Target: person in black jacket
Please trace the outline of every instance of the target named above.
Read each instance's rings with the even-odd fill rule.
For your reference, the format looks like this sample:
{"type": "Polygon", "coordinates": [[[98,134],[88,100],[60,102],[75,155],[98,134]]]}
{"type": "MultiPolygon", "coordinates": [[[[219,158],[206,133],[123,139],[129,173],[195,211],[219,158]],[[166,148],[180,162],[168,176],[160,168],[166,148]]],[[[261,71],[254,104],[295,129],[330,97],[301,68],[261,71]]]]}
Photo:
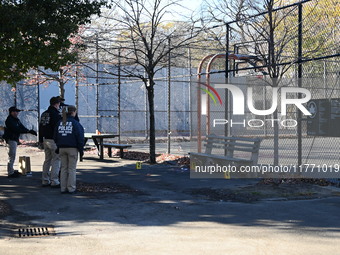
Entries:
{"type": "MultiPolygon", "coordinates": [[[[62,111],[65,106],[69,106],[69,105],[64,103],[65,101],[65,99],[60,96],[55,97],[58,98],[60,100],[60,104],[59,109],[60,115],[62,115],[62,111]]],[[[75,117],[73,118],[79,122],[80,120],[78,116],[78,113],[76,113],[75,117]]]]}
{"type": "Polygon", "coordinates": [[[8,152],[8,163],[7,165],[8,177],[11,178],[19,177],[19,172],[15,170],[14,169],[14,164],[16,156],[17,144],[18,146],[20,134],[27,133],[28,133],[32,134],[36,136],[37,135],[36,131],[27,129],[21,122],[18,117],[20,110],[14,106],[9,108],[9,115],[6,120],[5,123],[5,131],[3,137],[7,144],[8,152]]]}
{"type": "Polygon", "coordinates": [[[80,158],[82,158],[84,149],[84,130],[82,126],[79,122],[75,120],[76,112],[76,107],[71,105],[63,107],[63,119],[59,121],[55,130],[55,134],[54,139],[58,147],[57,152],[59,152],[61,160],[61,170],[60,181],[61,193],[72,193],[76,192],[76,169],[78,157],[78,153],[80,154],[80,158]]]}
{"type": "Polygon", "coordinates": [[[58,122],[61,118],[59,112],[60,100],[56,97],[52,97],[50,100],[50,106],[46,111],[42,113],[40,120],[39,127],[39,141],[43,146],[45,155],[45,159],[43,164],[42,173],[42,186],[45,187],[50,186],[55,188],[60,187],[59,177],[60,167],[60,159],[59,155],[55,152],[57,148],[55,141],[53,140],[54,136],[54,130],[58,122]]]}

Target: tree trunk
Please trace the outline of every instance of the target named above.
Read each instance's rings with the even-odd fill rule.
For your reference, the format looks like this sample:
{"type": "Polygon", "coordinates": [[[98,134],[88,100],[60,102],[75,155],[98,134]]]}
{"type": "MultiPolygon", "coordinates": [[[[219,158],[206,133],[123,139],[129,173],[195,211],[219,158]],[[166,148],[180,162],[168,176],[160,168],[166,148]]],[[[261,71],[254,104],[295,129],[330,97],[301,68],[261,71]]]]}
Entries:
{"type": "Polygon", "coordinates": [[[66,98],[64,97],[65,95],[65,83],[60,81],[59,82],[59,94],[61,98],[66,98]]]}
{"type": "Polygon", "coordinates": [[[61,98],[66,98],[64,97],[65,95],[65,82],[63,80],[63,72],[61,68],[59,71],[59,81],[58,79],[59,87],[59,94],[61,98]]]}
{"type": "Polygon", "coordinates": [[[150,141],[149,139],[150,158],[150,163],[156,163],[156,158],[155,151],[156,147],[155,142],[155,125],[154,106],[154,94],[153,81],[150,81],[149,85],[151,86],[147,87],[148,94],[149,110],[150,129],[149,132],[150,141]]]}

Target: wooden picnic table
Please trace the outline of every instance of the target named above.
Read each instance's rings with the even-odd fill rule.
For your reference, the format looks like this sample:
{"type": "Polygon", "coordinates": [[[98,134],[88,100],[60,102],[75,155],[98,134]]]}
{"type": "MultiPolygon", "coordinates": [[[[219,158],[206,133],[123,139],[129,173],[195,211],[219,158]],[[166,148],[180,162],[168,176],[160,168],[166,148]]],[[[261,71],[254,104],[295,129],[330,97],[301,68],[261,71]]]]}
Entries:
{"type": "Polygon", "coordinates": [[[103,143],[104,139],[107,139],[119,137],[119,135],[117,134],[103,134],[89,133],[85,133],[84,138],[85,136],[85,144],[87,143],[88,139],[92,139],[98,150],[98,155],[101,160],[104,158],[104,148],[103,143]]]}

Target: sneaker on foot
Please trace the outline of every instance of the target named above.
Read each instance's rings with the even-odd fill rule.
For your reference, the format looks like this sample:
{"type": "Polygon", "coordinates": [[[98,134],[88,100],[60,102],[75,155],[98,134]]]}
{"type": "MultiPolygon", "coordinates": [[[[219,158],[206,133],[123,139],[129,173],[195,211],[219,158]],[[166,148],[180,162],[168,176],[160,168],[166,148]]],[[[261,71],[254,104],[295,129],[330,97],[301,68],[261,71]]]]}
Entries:
{"type": "Polygon", "coordinates": [[[19,172],[15,172],[13,173],[9,175],[8,174],[8,178],[15,178],[20,177],[20,176],[19,172]]]}

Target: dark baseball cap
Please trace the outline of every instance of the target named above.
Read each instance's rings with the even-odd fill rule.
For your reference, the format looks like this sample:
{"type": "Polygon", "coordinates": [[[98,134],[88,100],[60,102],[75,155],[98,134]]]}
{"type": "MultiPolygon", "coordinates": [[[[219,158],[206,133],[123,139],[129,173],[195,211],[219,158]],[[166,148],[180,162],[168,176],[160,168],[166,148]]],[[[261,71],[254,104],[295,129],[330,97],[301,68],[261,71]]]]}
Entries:
{"type": "Polygon", "coordinates": [[[10,114],[12,112],[18,112],[22,111],[18,109],[14,106],[10,107],[9,110],[10,114]]]}
{"type": "Polygon", "coordinates": [[[59,102],[62,102],[66,100],[60,96],[55,97],[57,98],[61,101],[59,102]]]}
{"type": "Polygon", "coordinates": [[[57,97],[52,97],[50,100],[50,104],[51,106],[61,102],[59,98],[57,97]]]}

